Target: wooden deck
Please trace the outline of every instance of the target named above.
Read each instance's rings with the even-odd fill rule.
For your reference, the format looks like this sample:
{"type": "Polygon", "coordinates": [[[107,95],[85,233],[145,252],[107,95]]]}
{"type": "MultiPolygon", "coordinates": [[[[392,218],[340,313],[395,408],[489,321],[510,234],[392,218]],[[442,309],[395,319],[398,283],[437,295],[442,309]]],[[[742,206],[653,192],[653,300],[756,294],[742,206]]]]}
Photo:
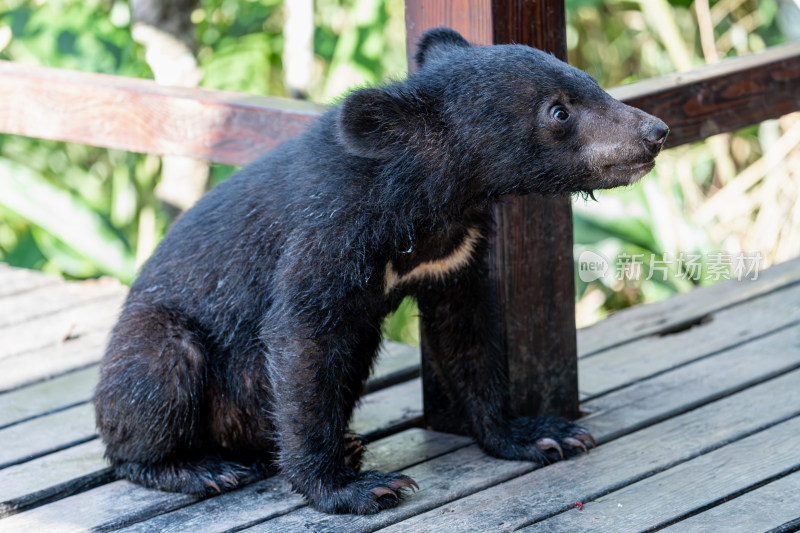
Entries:
{"type": "Polygon", "coordinates": [[[488,459],[469,439],[421,430],[421,395],[417,350],[398,345],[389,346],[351,426],[373,440],[365,460],[368,468],[404,471],[421,486],[397,508],[369,517],[323,515],[308,508],[280,476],[203,501],[191,496],[153,491],[115,479],[102,458],[103,448],[95,436],[91,397],[105,340],[126,290],[109,279],[75,284],[0,264],[0,441],[0,531],[255,531],[428,531],[500,531],[516,529],[547,532],[604,531],[797,531],[800,521],[800,259],[761,272],[758,281],[734,281],[614,315],[607,321],[579,332],[582,423],[593,432],[600,446],[587,455],[536,470],[530,463],[488,459]]]}

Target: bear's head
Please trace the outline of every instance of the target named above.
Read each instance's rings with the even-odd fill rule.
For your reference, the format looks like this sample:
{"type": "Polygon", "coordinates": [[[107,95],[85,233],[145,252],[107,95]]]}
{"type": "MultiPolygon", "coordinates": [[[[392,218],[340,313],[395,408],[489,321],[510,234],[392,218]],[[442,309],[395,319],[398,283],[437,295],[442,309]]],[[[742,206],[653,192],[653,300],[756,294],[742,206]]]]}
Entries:
{"type": "Polygon", "coordinates": [[[603,91],[592,77],[539,50],[519,45],[473,46],[452,30],[440,28],[428,31],[420,41],[416,58],[419,70],[404,81],[382,87],[357,90],[342,102],[337,117],[338,138],[348,151],[357,156],[385,161],[408,160],[421,161],[431,174],[456,176],[461,180],[462,196],[495,198],[507,194],[583,192],[632,184],[651,170],[670,130],[660,119],[619,102],[603,91]]]}

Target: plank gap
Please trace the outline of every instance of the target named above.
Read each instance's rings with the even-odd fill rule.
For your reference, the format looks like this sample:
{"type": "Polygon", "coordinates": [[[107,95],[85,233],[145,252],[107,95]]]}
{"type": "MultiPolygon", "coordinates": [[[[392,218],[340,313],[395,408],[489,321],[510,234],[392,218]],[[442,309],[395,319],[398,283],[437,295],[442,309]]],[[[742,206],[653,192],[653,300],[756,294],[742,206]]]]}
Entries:
{"type": "Polygon", "coordinates": [[[664,529],[672,525],[678,524],[687,519],[707,511],[713,508],[730,501],[797,472],[800,471],[800,464],[798,464],[774,475],[761,480],[754,484],[740,489],[705,504],[688,512],[656,525],[642,531],[642,533],[653,533],[664,529]]]}
{"type": "Polygon", "coordinates": [[[610,434],[604,439],[598,439],[598,443],[602,443],[610,441],[672,418],[685,414],[703,407],[709,404],[734,395],[749,388],[783,376],[800,368],[800,362],[739,384],[735,386],[710,395],[705,397],[700,400],[694,401],[673,409],[665,411],[654,417],[647,419],[623,429],[610,434]]]}
{"type": "MultiPolygon", "coordinates": [[[[49,410],[38,413],[34,415],[28,416],[0,426],[0,430],[6,429],[15,425],[33,420],[56,413],[91,402],[90,398],[57,407],[49,410]]],[[[9,465],[0,465],[1,469],[9,465]]]]}
{"type": "Polygon", "coordinates": [[[389,387],[403,382],[412,380],[420,377],[420,367],[418,363],[392,372],[382,376],[378,376],[368,379],[364,389],[365,394],[389,387]]]}
{"type": "Polygon", "coordinates": [[[63,280],[59,278],[53,278],[42,276],[43,280],[41,284],[32,286],[25,287],[20,289],[5,293],[1,294],[0,297],[4,298],[17,296],[22,294],[39,291],[43,289],[50,288],[55,285],[59,284],[63,282],[63,280]]]}
{"type": "Polygon", "coordinates": [[[800,530],[800,516],[798,518],[785,523],[778,527],[770,530],[766,533],[792,533],[796,532],[800,530]]]}
{"type": "MultiPolygon", "coordinates": [[[[713,452],[733,443],[740,441],[796,418],[800,419],[800,410],[789,415],[760,426],[742,432],[732,437],[708,445],[697,450],[697,452],[675,460],[667,462],[639,475],[633,476],[618,483],[611,484],[596,492],[587,494],[582,500],[583,504],[594,501],[639,482],[671,469],[677,466],[713,452]]],[[[529,521],[523,521],[517,529],[521,529],[545,521],[574,509],[574,505],[566,505],[558,509],[544,514],[529,521]]],[[[761,481],[747,490],[741,490],[734,493],[735,497],[755,489],[800,470],[800,464],[794,466],[771,477],[761,481]]],[[[707,505],[703,511],[725,502],[726,498],[718,498],[713,505],[707,505]]],[[[659,530],[668,527],[672,522],[657,525],[659,530]]],[[[680,519],[688,518],[693,515],[688,514],[680,519]]],[[[652,529],[647,529],[642,532],[649,533],[652,529]]]]}
{"type": "MultiPolygon", "coordinates": [[[[45,383],[55,379],[65,377],[100,365],[96,362],[92,362],[81,366],[67,369],[62,372],[50,375],[47,375],[40,378],[15,385],[11,387],[0,390],[0,399],[4,395],[10,393],[15,392],[28,387],[45,383]]],[[[54,412],[60,410],[60,408],[54,410],[54,412]]]]}
{"type": "MultiPolygon", "coordinates": [[[[800,320],[769,330],[746,339],[741,342],[725,346],[702,355],[679,363],[664,369],[648,374],[595,394],[586,394],[581,396],[581,403],[591,401],[619,391],[656,377],[666,374],[675,370],[718,355],[731,350],[763,339],[770,336],[795,327],[800,326],[800,320]]],[[[656,335],[661,338],[664,335],[656,335]]]]}
{"type": "Polygon", "coordinates": [[[109,467],[104,469],[71,479],[71,480],[56,484],[39,491],[33,492],[16,499],[0,503],[0,518],[8,517],[79,493],[84,492],[119,479],[113,468],[109,467]]]}
{"type": "MultiPolygon", "coordinates": [[[[718,307],[714,307],[708,310],[705,314],[713,314],[746,304],[758,299],[766,297],[791,288],[800,284],[800,279],[792,279],[784,283],[780,284],[765,291],[751,294],[744,298],[726,303],[718,307]]],[[[664,326],[653,331],[646,331],[638,335],[634,334],[595,350],[589,350],[585,352],[579,352],[579,359],[590,358],[632,342],[656,335],[671,328],[675,327],[675,323],[670,323],[668,318],[663,318],[664,326]]],[[[637,306],[624,310],[620,313],[614,313],[604,320],[584,329],[594,328],[600,324],[622,313],[638,310],[643,311],[649,306],[656,306],[670,299],[659,302],[637,306]]],[[[689,292],[673,296],[678,298],[687,296],[693,294],[693,292],[689,292]]],[[[722,284],[704,288],[706,290],[726,284],[722,284]]],[[[726,283],[729,284],[735,280],[730,280],[726,283]]],[[[702,288],[694,290],[705,290],[702,288]]]]}
{"type": "Polygon", "coordinates": [[[0,470],[13,466],[28,462],[53,453],[86,443],[97,438],[97,434],[83,438],[74,440],[49,449],[46,451],[39,452],[15,459],[4,463],[0,463],[0,470]]]}
{"type": "MultiPolygon", "coordinates": [[[[66,311],[71,311],[99,303],[112,302],[120,298],[120,293],[112,293],[110,294],[102,294],[75,302],[65,302],[67,306],[50,309],[43,312],[25,316],[16,320],[0,323],[0,329],[4,329],[20,325],[37,320],[54,316],[66,311]]],[[[11,352],[4,355],[5,357],[23,354],[32,351],[42,348],[38,347],[34,349],[25,349],[19,352],[11,352]]]]}

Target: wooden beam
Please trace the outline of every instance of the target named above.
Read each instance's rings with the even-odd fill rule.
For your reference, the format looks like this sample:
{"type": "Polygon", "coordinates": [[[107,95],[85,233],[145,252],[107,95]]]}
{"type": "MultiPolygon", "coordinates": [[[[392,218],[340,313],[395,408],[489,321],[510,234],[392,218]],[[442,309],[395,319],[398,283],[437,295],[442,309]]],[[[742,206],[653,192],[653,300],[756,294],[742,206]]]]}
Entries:
{"type": "MultiPolygon", "coordinates": [[[[507,355],[512,408],[517,415],[535,417],[544,414],[557,414],[570,418],[578,418],[579,412],[573,247],[572,211],[569,197],[553,198],[530,195],[511,199],[495,207],[496,231],[490,242],[490,271],[498,293],[502,330],[500,342],[507,355]]],[[[494,44],[514,43],[525,44],[550,52],[563,60],[567,60],[565,6],[563,0],[494,0],[494,44]]]]}
{"type": "MultiPolygon", "coordinates": [[[[495,208],[496,229],[490,237],[489,265],[500,315],[500,336],[495,342],[503,347],[509,376],[509,393],[513,410],[517,415],[534,416],[547,412],[573,417],[578,415],[577,362],[574,304],[571,207],[567,198],[548,198],[533,195],[523,198],[513,198],[495,208]]],[[[427,28],[449,25],[474,44],[485,45],[515,42],[534,46],[554,53],[566,60],[565,14],[563,1],[555,0],[406,0],[406,13],[408,52],[411,61],[417,40],[427,28]]],[[[444,395],[442,385],[434,382],[434,374],[426,370],[428,355],[437,343],[429,338],[422,327],[422,369],[426,426],[448,432],[469,425],[465,421],[453,420],[457,410],[444,395]]]]}
{"type": "Polygon", "coordinates": [[[664,120],[671,128],[667,143],[667,148],[701,140],[717,134],[731,131],[800,110],[800,42],[772,48],[762,52],[724,60],[716,64],[703,66],[688,72],[676,73],[614,88],[609,91],[615,97],[633,106],[638,107],[664,120]]]}
{"type": "MultiPolygon", "coordinates": [[[[161,155],[180,155],[241,166],[302,131],[325,108],[306,102],[217,91],[159,86],[153,81],[40,67],[0,61],[0,132],[161,155]]],[[[676,73],[610,89],[615,97],[658,116],[670,125],[671,131],[667,144],[673,146],[697,141],[712,135],[744,127],[800,109],[800,43],[791,43],[756,54],[728,59],[684,73],[676,73]]],[[[412,50],[423,30],[432,25],[449,25],[467,35],[481,35],[487,31],[488,19],[465,8],[470,2],[485,10],[489,0],[451,0],[455,10],[447,13],[439,5],[408,1],[408,17],[418,16],[419,20],[409,20],[409,46],[412,50]]],[[[507,11],[502,25],[513,19],[514,11],[507,11]]],[[[524,34],[514,42],[527,42],[531,38],[524,34]]]]}
{"type": "Polygon", "coordinates": [[[307,102],[200,89],[165,87],[148,80],[47,68],[0,61],[0,132],[161,155],[179,155],[234,165],[243,165],[303,131],[324,108],[307,102]]]}

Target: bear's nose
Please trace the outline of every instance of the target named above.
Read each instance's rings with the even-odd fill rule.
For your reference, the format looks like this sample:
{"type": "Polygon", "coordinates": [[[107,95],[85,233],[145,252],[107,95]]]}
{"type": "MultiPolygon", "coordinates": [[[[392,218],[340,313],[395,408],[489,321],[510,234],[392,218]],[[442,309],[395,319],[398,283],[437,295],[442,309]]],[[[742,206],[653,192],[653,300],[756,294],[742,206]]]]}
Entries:
{"type": "Polygon", "coordinates": [[[658,120],[649,130],[645,136],[645,140],[649,150],[654,153],[658,153],[666,140],[669,130],[668,126],[662,121],[658,120]]]}

